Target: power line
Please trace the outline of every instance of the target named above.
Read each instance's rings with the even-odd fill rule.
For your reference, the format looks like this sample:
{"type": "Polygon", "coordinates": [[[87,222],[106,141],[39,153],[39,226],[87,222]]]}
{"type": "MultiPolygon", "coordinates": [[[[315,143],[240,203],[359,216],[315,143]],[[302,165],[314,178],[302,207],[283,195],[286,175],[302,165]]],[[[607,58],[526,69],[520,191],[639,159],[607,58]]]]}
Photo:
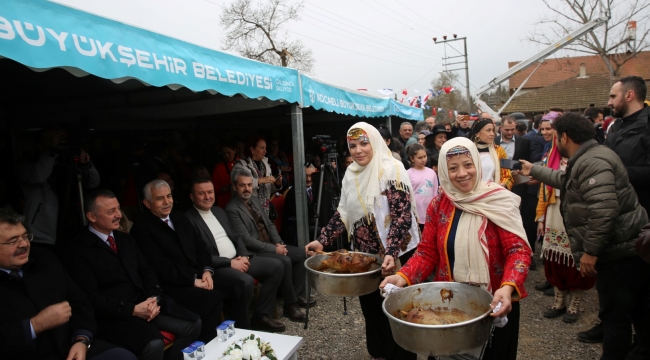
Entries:
{"type": "MultiPolygon", "coordinates": [[[[313,12],[319,15],[354,29],[374,37],[376,37],[378,34],[367,31],[359,26],[353,21],[332,12],[324,8],[310,2],[307,2],[311,5],[344,20],[353,24],[354,26],[346,24],[346,23],[323,14],[320,12],[311,9],[307,7],[305,9],[313,12]]],[[[436,55],[440,56],[441,54],[434,52],[425,50],[421,47],[405,43],[404,43],[403,39],[398,39],[385,34],[380,34],[382,38],[391,40],[391,42],[399,46],[410,47],[418,51],[431,55],[431,56],[436,55]]]]}
{"type": "MultiPolygon", "coordinates": [[[[306,23],[310,25],[318,27],[326,30],[335,34],[338,34],[344,36],[350,36],[350,35],[359,37],[359,38],[373,42],[379,44],[383,47],[391,51],[393,51],[396,49],[390,47],[383,43],[376,40],[361,36],[362,35],[352,34],[341,34],[316,24],[313,24],[309,22],[303,20],[302,22],[306,23]]],[[[431,62],[431,58],[418,54],[417,54],[403,50],[399,50],[400,52],[423,59],[431,62]]],[[[332,26],[334,25],[329,25],[332,26]]]]}
{"type": "Polygon", "coordinates": [[[416,68],[427,69],[426,67],[416,66],[409,64],[400,63],[385,59],[370,55],[360,52],[344,48],[337,45],[334,45],[303,34],[299,33],[289,30],[286,31],[296,34],[294,35],[296,35],[304,37],[324,44],[344,50],[350,52],[369,57],[388,62],[404,66],[416,68]]]}
{"type": "MultiPolygon", "coordinates": [[[[411,23],[414,23],[419,26],[426,30],[430,31],[435,33],[436,32],[432,30],[421,24],[414,22],[412,19],[405,16],[396,11],[395,10],[388,7],[384,4],[383,4],[379,1],[377,1],[376,4],[380,5],[389,10],[390,11],[394,12],[395,14],[400,16],[405,19],[411,23]]],[[[401,21],[397,20],[395,20],[399,22],[401,21]]]]}
{"type": "Polygon", "coordinates": [[[417,80],[408,86],[407,85],[407,89],[412,87],[414,85],[420,81],[432,72],[435,68],[436,67],[430,69],[430,70],[417,80]]]}
{"type": "MultiPolygon", "coordinates": [[[[428,19],[423,16],[418,12],[416,12],[414,13],[429,23],[430,19],[428,19]]],[[[433,24],[433,25],[444,31],[449,32],[450,32],[449,30],[445,29],[438,25],[434,23],[433,24]]],[[[399,4],[403,6],[401,7],[406,7],[398,0],[394,0],[399,4]]]]}

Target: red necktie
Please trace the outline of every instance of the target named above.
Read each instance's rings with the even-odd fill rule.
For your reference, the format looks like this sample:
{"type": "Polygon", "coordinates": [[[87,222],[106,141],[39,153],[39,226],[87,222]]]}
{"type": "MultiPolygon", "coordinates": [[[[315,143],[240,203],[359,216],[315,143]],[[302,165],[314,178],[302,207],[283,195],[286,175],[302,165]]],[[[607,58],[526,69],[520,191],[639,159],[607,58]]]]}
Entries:
{"type": "Polygon", "coordinates": [[[112,237],[114,236],[109,235],[107,239],[108,245],[109,245],[111,249],[117,253],[117,246],[114,238],[112,237]]]}

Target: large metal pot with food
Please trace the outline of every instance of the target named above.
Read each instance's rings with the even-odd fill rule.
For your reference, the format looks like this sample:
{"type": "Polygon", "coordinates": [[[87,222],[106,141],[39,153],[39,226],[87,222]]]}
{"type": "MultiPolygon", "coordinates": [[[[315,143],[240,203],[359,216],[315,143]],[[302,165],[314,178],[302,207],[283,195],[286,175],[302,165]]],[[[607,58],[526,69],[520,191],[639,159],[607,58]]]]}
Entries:
{"type": "Polygon", "coordinates": [[[347,297],[366,295],[371,293],[377,290],[381,280],[381,267],[382,259],[378,255],[361,252],[348,252],[344,250],[331,253],[321,253],[308,258],[305,262],[305,266],[311,286],[317,289],[319,294],[347,297]]]}
{"type": "Polygon", "coordinates": [[[387,296],[383,303],[383,310],[388,317],[394,339],[403,348],[409,351],[426,356],[447,356],[465,353],[479,348],[487,342],[490,336],[493,319],[489,316],[491,312],[490,304],[493,298],[490,293],[479,287],[453,282],[430,282],[406,287],[387,296]]]}

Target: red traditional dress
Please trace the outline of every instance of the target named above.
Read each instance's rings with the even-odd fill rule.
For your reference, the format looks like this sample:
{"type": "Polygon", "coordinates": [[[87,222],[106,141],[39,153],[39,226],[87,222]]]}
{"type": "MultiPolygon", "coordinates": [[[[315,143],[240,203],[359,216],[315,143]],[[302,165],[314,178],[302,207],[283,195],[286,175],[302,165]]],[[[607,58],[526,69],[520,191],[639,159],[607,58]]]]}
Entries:
{"type": "MultiPolygon", "coordinates": [[[[427,220],[421,241],[415,253],[408,263],[404,265],[398,273],[406,280],[409,285],[422,282],[434,271],[434,281],[455,281],[450,267],[447,249],[448,236],[456,209],[451,201],[443,195],[438,195],[432,202],[427,211],[427,220]]],[[[502,229],[489,220],[486,230],[489,253],[489,267],[491,286],[494,291],[504,285],[512,285],[518,293],[512,296],[513,302],[527,296],[524,285],[531,259],[531,251],[526,241],[517,236],[502,229]]]]}

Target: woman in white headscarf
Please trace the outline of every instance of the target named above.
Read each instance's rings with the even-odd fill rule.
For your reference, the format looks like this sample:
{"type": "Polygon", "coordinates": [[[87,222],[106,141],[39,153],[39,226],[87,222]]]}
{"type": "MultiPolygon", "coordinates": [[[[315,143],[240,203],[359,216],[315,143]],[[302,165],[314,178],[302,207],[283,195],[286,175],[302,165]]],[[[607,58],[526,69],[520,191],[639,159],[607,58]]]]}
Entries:
{"type": "MultiPolygon", "coordinates": [[[[393,274],[400,263],[405,263],[414,252],[420,238],[416,213],[415,200],[409,176],[401,162],[395,159],[377,129],[367,123],[361,122],[352,126],[347,133],[348,146],[354,162],[347,169],[343,181],[341,197],[337,211],[327,226],[321,232],[319,239],[307,244],[305,248],[308,255],[332,243],[345,229],[354,242],[354,250],[376,254],[383,256],[382,273],[386,275],[393,274]]],[[[362,310],[366,323],[366,335],[368,352],[375,358],[392,359],[416,359],[416,355],[399,347],[393,339],[388,321],[381,306],[383,300],[378,291],[359,297],[362,310]]]]}
{"type": "Polygon", "coordinates": [[[430,274],[434,273],[434,281],[454,281],[483,287],[494,295],[492,306],[502,303],[501,310],[492,315],[498,317],[508,314],[508,322],[505,327],[496,329],[489,346],[484,353],[483,359],[515,359],[517,351],[519,316],[518,301],[526,296],[524,285],[531,260],[531,251],[526,239],[519,210],[520,198],[495,182],[486,182],[482,180],[481,158],[475,144],[467,138],[454,138],[444,144],[440,151],[438,173],[443,193],[434,198],[427,211],[427,219],[421,242],[412,258],[395,275],[387,277],[379,287],[391,283],[401,287],[425,281],[430,274]]]}

